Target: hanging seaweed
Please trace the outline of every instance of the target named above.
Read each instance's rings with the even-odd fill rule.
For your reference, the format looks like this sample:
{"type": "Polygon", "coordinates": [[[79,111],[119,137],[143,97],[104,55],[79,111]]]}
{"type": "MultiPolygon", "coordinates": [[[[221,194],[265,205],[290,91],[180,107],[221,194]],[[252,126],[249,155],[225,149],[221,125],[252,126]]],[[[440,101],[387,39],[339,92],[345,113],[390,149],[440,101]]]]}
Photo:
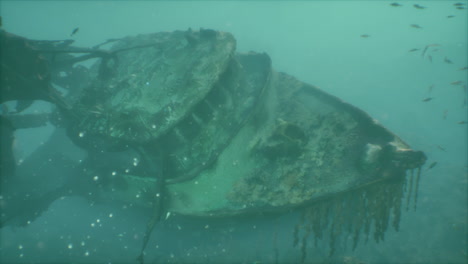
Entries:
{"type": "Polygon", "coordinates": [[[417,173],[416,184],[414,198],[414,210],[416,210],[417,204],[418,193],[420,177],[421,173],[421,167],[419,167],[417,173]]]}
{"type": "Polygon", "coordinates": [[[411,174],[409,180],[409,186],[407,198],[406,204],[406,208],[407,212],[409,210],[409,206],[412,195],[413,183],[414,174],[414,170],[411,170],[411,174]]]}
{"type": "Polygon", "coordinates": [[[398,181],[385,181],[346,192],[344,192],[331,198],[318,201],[304,208],[300,220],[301,225],[296,225],[293,232],[295,244],[293,245],[298,246],[297,240],[300,240],[300,263],[305,263],[307,259],[307,248],[309,238],[312,232],[317,246],[317,240],[322,240],[325,231],[329,236],[329,256],[335,253],[337,244],[341,236],[349,234],[352,238],[352,248],[355,249],[363,232],[365,236],[365,241],[367,241],[370,234],[370,230],[373,230],[373,238],[376,242],[383,241],[385,237],[384,235],[389,225],[389,221],[392,220],[392,225],[398,232],[401,210],[401,205],[405,190],[405,178],[398,181]]]}

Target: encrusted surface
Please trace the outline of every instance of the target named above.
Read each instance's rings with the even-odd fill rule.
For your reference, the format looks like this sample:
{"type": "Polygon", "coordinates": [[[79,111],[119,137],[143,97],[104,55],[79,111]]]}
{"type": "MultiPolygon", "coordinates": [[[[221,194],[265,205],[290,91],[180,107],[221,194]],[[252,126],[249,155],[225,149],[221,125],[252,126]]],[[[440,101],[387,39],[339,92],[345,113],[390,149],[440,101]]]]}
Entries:
{"type": "Polygon", "coordinates": [[[157,138],[168,131],[192,110],[211,90],[228,65],[235,49],[235,40],[231,34],[209,30],[179,32],[159,33],[126,38],[118,41],[112,48],[112,56],[100,63],[98,75],[85,92],[79,103],[75,106],[76,112],[81,115],[81,121],[74,130],[85,133],[89,136],[100,136],[114,140],[143,143],[157,138]]]}
{"type": "MultiPolygon", "coordinates": [[[[264,53],[235,54],[235,40],[230,34],[208,30],[143,35],[120,40],[113,48],[113,56],[101,63],[100,74],[76,106],[82,118],[75,128],[85,142],[95,142],[91,138],[104,138],[103,142],[122,142],[143,148],[147,154],[164,157],[162,172],[167,182],[168,210],[187,215],[211,216],[233,215],[258,211],[278,210],[299,206],[375,183],[390,180],[403,181],[406,170],[421,166],[425,159],[422,153],[413,151],[397,137],[377,123],[364,112],[314,87],[283,73],[273,72],[269,57],[264,53]]],[[[141,200],[142,188],[154,185],[156,181],[146,174],[147,178],[124,178],[118,182],[126,187],[122,194],[112,193],[112,188],[106,190],[106,195],[144,205],[149,202],[141,200]]],[[[151,193],[151,186],[144,193],[151,193]]]]}

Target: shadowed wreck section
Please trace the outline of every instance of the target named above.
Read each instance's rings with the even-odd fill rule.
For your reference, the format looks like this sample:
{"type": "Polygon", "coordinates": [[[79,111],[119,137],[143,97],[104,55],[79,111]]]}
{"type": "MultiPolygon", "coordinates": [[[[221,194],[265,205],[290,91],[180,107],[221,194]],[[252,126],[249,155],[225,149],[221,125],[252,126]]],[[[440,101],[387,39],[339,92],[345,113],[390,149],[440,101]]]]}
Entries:
{"type": "MultiPolygon", "coordinates": [[[[90,153],[89,157],[99,157],[114,152],[135,152],[134,166],[141,165],[142,169],[125,170],[91,181],[99,171],[99,162],[88,161],[82,177],[93,189],[94,199],[118,201],[128,205],[152,208],[153,216],[146,227],[145,246],[154,227],[167,214],[212,218],[245,216],[251,214],[279,213],[298,209],[302,215],[293,232],[294,246],[300,247],[302,263],[306,261],[309,237],[322,238],[326,229],[330,239],[330,255],[334,252],[336,242],[342,233],[352,235],[355,248],[361,236],[369,237],[372,230],[375,241],[381,241],[390,223],[397,229],[404,195],[407,191],[406,207],[413,200],[416,205],[420,169],[426,160],[424,153],[412,150],[409,145],[371,118],[365,112],[287,74],[273,71],[269,55],[257,53],[235,53],[235,38],[228,33],[202,29],[149,34],[115,40],[108,57],[102,59],[89,71],[90,83],[73,105],[74,122],[68,122],[67,131],[71,139],[90,153]]],[[[143,252],[138,259],[143,263],[143,252]]]]}

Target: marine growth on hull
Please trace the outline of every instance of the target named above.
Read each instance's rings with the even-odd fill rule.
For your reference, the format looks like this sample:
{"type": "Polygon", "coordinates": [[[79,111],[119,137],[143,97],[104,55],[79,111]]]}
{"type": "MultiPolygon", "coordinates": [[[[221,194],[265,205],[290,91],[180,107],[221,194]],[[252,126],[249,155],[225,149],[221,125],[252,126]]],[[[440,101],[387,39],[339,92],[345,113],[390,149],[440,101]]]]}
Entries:
{"type": "MultiPolygon", "coordinates": [[[[408,145],[361,110],[311,85],[302,82],[287,74],[274,71],[268,54],[254,53],[236,53],[236,39],[229,33],[205,29],[165,32],[114,39],[90,49],[72,47],[69,42],[65,47],[48,47],[45,58],[56,72],[65,66],[70,71],[76,71],[75,63],[93,57],[101,58],[85,75],[86,82],[77,83],[53,73],[50,82],[71,89],[65,99],[55,95],[47,98],[60,105],[61,117],[57,122],[65,128],[70,139],[89,153],[88,160],[78,167],[83,172],[78,181],[90,189],[80,193],[93,193],[92,199],[117,201],[129,205],[146,207],[153,212],[144,241],[145,246],[153,228],[167,213],[201,217],[234,217],[251,214],[279,213],[294,209],[302,212],[301,219],[293,229],[294,245],[300,248],[303,263],[306,259],[307,244],[322,237],[326,229],[330,237],[330,255],[334,252],[336,241],[342,233],[351,234],[354,248],[360,237],[382,240],[389,224],[398,229],[401,207],[415,206],[421,167],[427,159],[422,152],[412,150],[408,145]],[[131,154],[132,160],[128,166],[111,172],[98,161],[104,159],[119,164],[119,157],[131,154]],[[54,49],[57,54],[72,53],[89,53],[81,57],[53,57],[54,49]],[[407,199],[403,201],[405,190],[407,199]]],[[[30,48],[37,54],[46,53],[43,47],[31,41],[30,48]]],[[[18,83],[4,83],[14,87],[18,83]]]]}

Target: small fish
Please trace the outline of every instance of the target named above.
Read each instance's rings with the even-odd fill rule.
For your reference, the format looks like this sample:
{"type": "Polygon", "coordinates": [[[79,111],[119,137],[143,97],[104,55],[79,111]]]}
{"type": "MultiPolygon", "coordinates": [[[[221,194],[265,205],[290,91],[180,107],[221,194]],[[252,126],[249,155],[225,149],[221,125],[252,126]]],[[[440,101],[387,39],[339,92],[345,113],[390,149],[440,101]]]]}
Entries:
{"type": "Polygon", "coordinates": [[[433,168],[437,165],[437,162],[435,161],[436,162],[432,162],[426,170],[429,170],[433,168]]]}
{"type": "Polygon", "coordinates": [[[429,95],[432,91],[435,85],[434,84],[428,87],[428,93],[429,95]]]}
{"type": "Polygon", "coordinates": [[[461,81],[455,81],[449,84],[454,85],[459,85],[464,82],[461,81]]]}
{"type": "Polygon", "coordinates": [[[435,98],[429,97],[426,98],[421,101],[424,102],[428,102],[432,100],[433,99],[435,98]]]}
{"type": "Polygon", "coordinates": [[[467,70],[468,68],[468,67],[463,67],[458,70],[460,71],[467,70]]]}
{"type": "Polygon", "coordinates": [[[426,45],[422,53],[421,52],[421,57],[425,57],[424,56],[427,51],[429,47],[430,46],[426,45]]]}
{"type": "Polygon", "coordinates": [[[456,124],[464,125],[462,124],[467,124],[467,122],[465,121],[461,121],[456,124]]]}
{"type": "Polygon", "coordinates": [[[433,49],[432,52],[436,52],[440,49],[433,49]]]}
{"type": "Polygon", "coordinates": [[[443,116],[443,120],[446,120],[448,112],[447,108],[445,111],[444,109],[443,116]]]}
{"type": "Polygon", "coordinates": [[[447,16],[447,18],[454,18],[456,16],[452,15],[448,15],[450,16],[447,16]]]}
{"type": "Polygon", "coordinates": [[[410,27],[417,28],[418,29],[422,29],[422,27],[416,24],[411,24],[410,27]]]}
{"type": "Polygon", "coordinates": [[[409,52],[414,52],[420,50],[419,48],[414,48],[408,51],[409,52]]]}
{"type": "Polygon", "coordinates": [[[437,145],[437,147],[440,151],[441,150],[445,152],[446,150],[446,149],[439,145],[437,145]]]}
{"type": "Polygon", "coordinates": [[[363,38],[367,38],[371,36],[370,35],[364,34],[359,37],[363,38]]]}
{"type": "Polygon", "coordinates": [[[459,3],[455,3],[452,5],[457,6],[464,6],[465,4],[466,3],[457,2],[459,3]]]}
{"type": "Polygon", "coordinates": [[[463,10],[467,8],[463,6],[459,6],[455,8],[461,10],[463,10]]]}
{"type": "Polygon", "coordinates": [[[72,32],[70,36],[73,36],[79,31],[79,27],[78,27],[76,28],[72,31],[72,32]]]}
{"type": "Polygon", "coordinates": [[[401,4],[394,2],[395,3],[391,3],[390,6],[397,7],[403,6],[401,4]]]}
{"type": "Polygon", "coordinates": [[[444,62],[449,64],[453,64],[453,62],[449,59],[446,57],[444,58],[444,62]]]}
{"type": "Polygon", "coordinates": [[[425,9],[426,7],[416,4],[414,4],[413,7],[417,9],[425,9]]]}
{"type": "Polygon", "coordinates": [[[428,55],[428,58],[431,63],[432,63],[432,56],[430,55],[428,55]]]}

